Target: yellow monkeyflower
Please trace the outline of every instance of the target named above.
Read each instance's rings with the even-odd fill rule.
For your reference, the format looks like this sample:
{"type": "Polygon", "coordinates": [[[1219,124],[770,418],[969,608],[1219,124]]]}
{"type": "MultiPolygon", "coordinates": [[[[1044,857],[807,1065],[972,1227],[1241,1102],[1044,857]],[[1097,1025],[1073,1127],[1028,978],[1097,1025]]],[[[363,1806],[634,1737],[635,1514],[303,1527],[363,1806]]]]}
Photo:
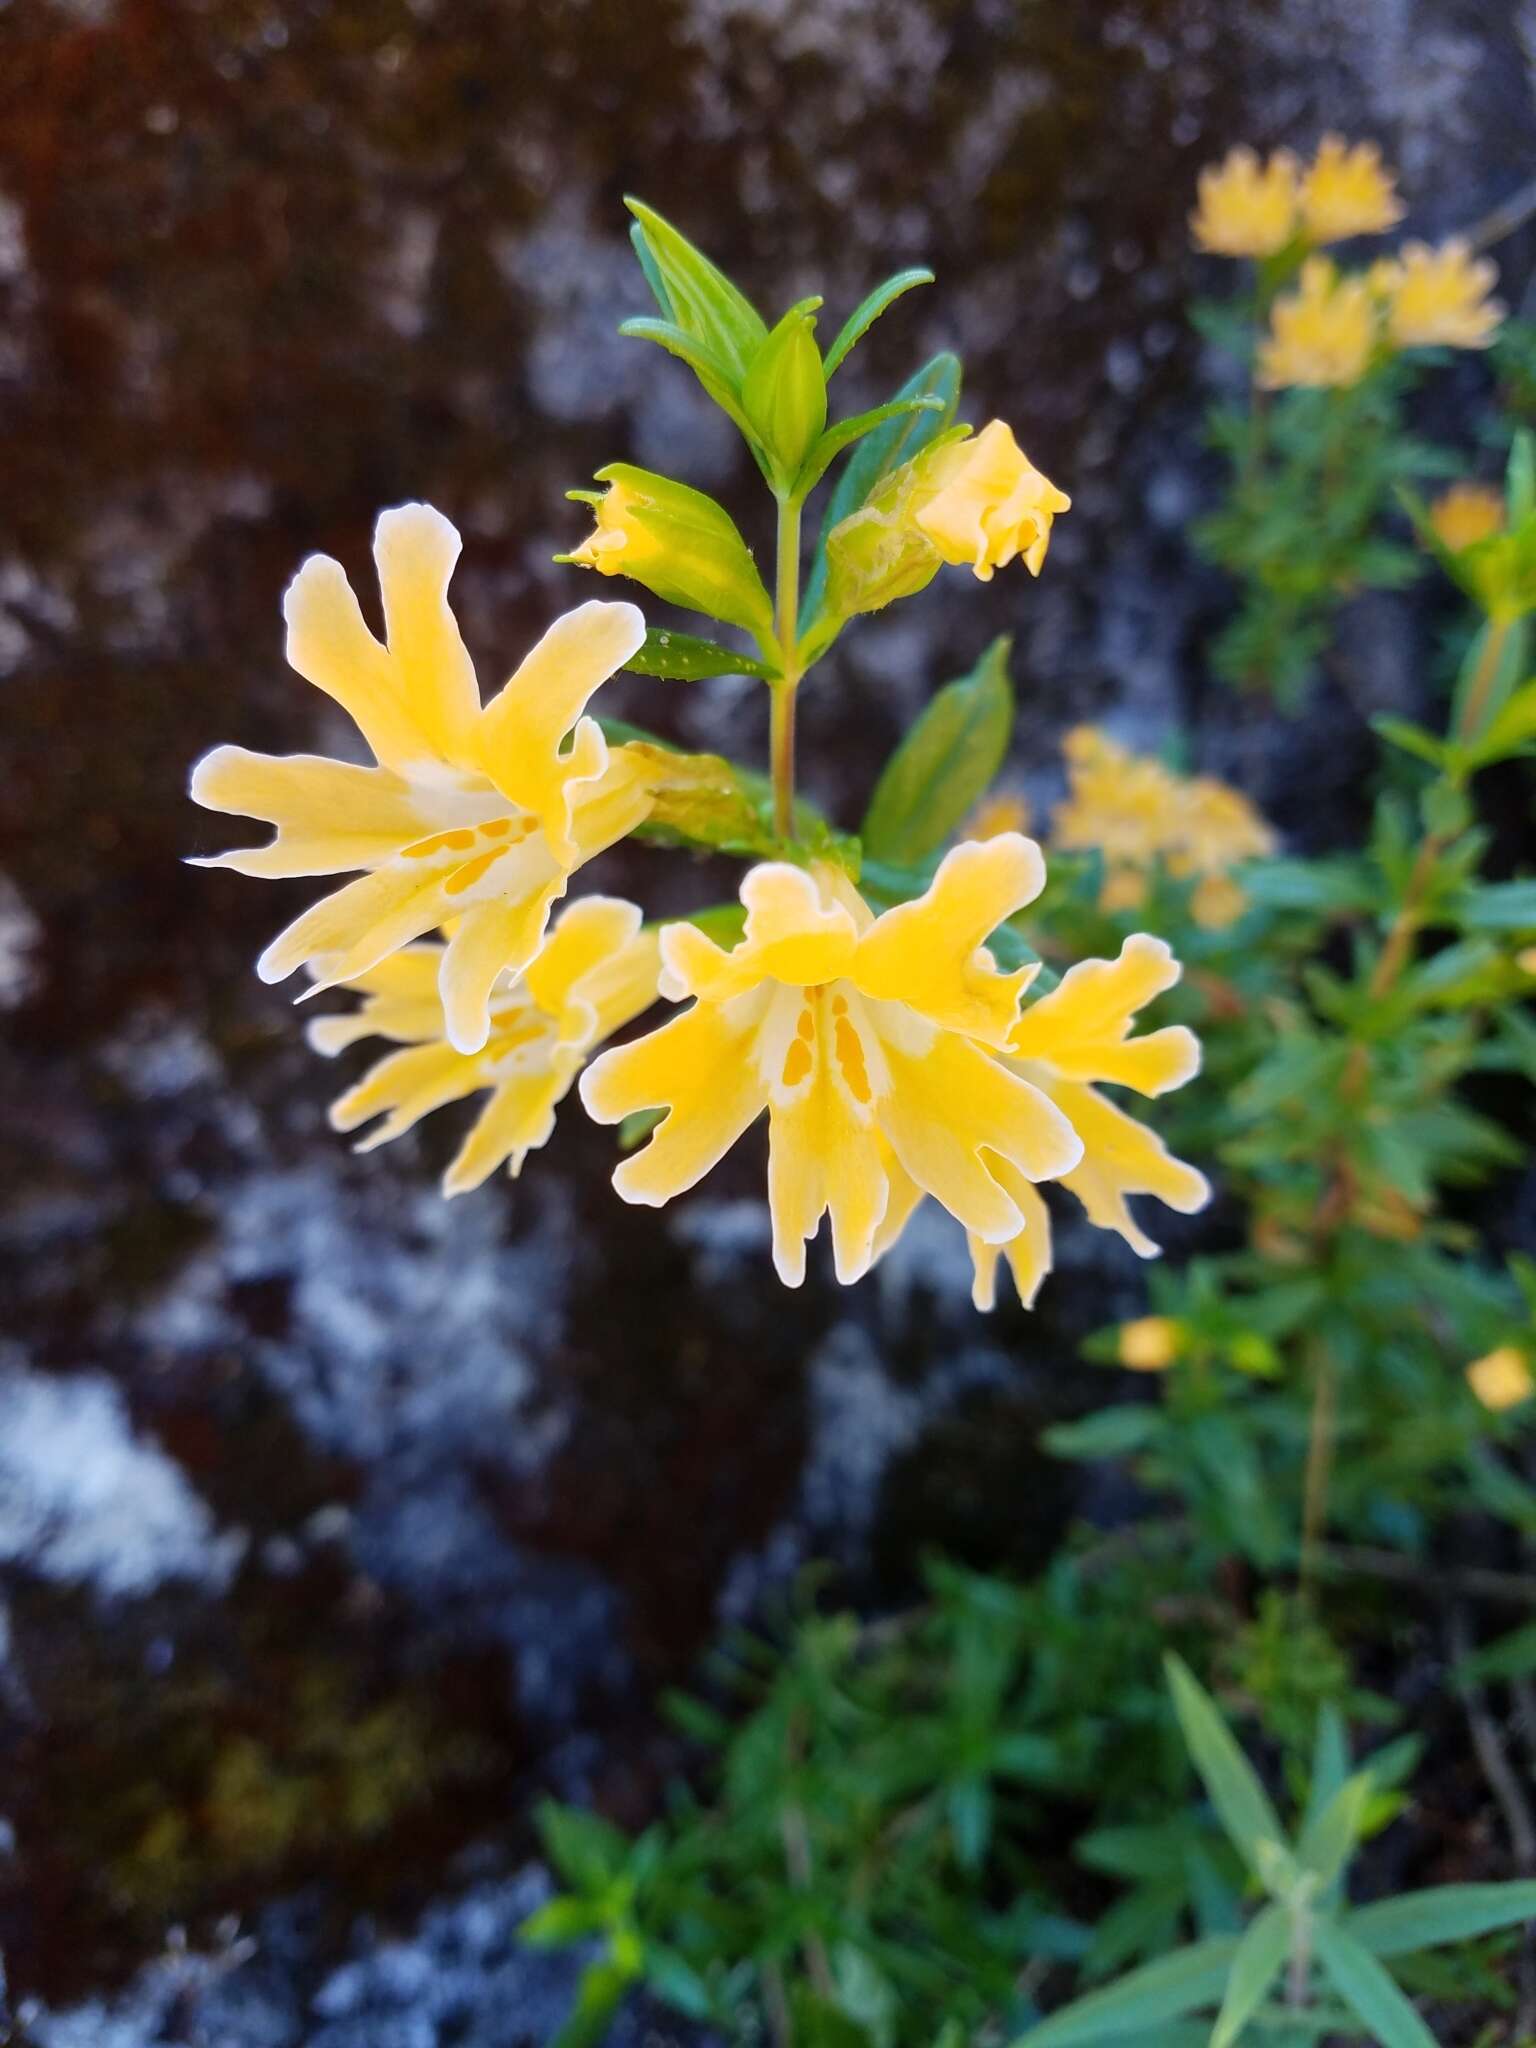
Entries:
{"type": "Polygon", "coordinates": [[[1165,1370],[1176,1361],[1181,1347],[1182,1329],[1176,1319],[1163,1315],[1148,1315],[1121,1325],[1118,1338],[1118,1362],[1128,1370],[1153,1372],[1165,1370]]]}
{"type": "Polygon", "coordinates": [[[910,507],[912,519],[947,564],[971,567],[979,580],[989,581],[994,571],[1020,555],[1032,575],[1038,575],[1047,551],[1055,515],[1069,509],[1072,500],[1049,481],[1020,450],[1009,425],[994,419],[977,435],[939,449],[931,458],[923,459],[922,483],[910,507]]]}
{"type": "MultiPolygon", "coordinates": [[[[1131,1216],[1127,1197],[1149,1193],[1181,1213],[1194,1213],[1209,1201],[1210,1185],[1201,1172],[1170,1154],[1160,1138],[1101,1094],[1095,1083],[1123,1086],[1153,1098],[1185,1084],[1200,1068],[1200,1042],[1185,1026],[1169,1026],[1135,1037],[1130,1035],[1137,1011],[1178,981],[1181,969],[1165,942],[1144,933],[1126,939],[1116,960],[1086,960],[1069,969],[1056,989],[1028,1005],[1009,1036],[1005,1057],[1009,1070],[1034,1086],[1063,1114],[1083,1145],[1081,1161],[1058,1176],[1097,1227],[1116,1231],[1142,1257],[1157,1257],[1158,1248],[1131,1216]]],[[[975,1305],[983,1310],[993,1306],[998,1257],[1008,1260],[1022,1304],[1031,1307],[1052,1260],[1050,1215],[1038,1190],[1003,1171],[1002,1176],[1024,1219],[1023,1230],[999,1246],[971,1235],[975,1305]]]]}
{"type": "Polygon", "coordinates": [[[324,555],[306,560],[284,598],[290,665],[349,712],[375,757],[374,767],[311,756],[270,757],[233,746],[217,747],[194,768],[191,794],[209,809],[266,820],[277,829],[268,846],[225,853],[199,863],[260,876],[316,876],[365,871],[295,919],[262,954],[257,972],[273,983],[309,963],[319,990],[363,975],[402,946],[449,922],[454,928],[439,963],[447,1039],[462,1052],[477,1052],[488,1042],[490,990],[504,972],[518,973],[537,954],[551,908],[576,868],[632,829],[649,809],[654,771],[642,755],[609,749],[595,721],[581,715],[594,691],[642,644],[645,622],[632,604],[591,602],[557,619],[498,695],[482,707],[473,668],[447,601],[447,586],[462,543],[452,524],[428,505],[407,505],[381,514],[373,542],[388,636],[383,645],[370,633],[341,565],[324,555]]]}
{"type": "Polygon", "coordinates": [[[1300,202],[1305,230],[1312,243],[1325,244],[1388,230],[1401,219],[1405,210],[1395,191],[1395,175],[1382,164],[1378,146],[1367,141],[1351,146],[1336,134],[1325,135],[1301,183],[1300,202]]]}
{"type": "Polygon", "coordinates": [[[1489,1410],[1500,1411],[1519,1405],[1536,1392],[1536,1383],[1522,1350],[1511,1344],[1504,1344],[1466,1366],[1465,1376],[1476,1398],[1489,1410]]]}
{"type": "Polygon", "coordinates": [[[1373,267],[1371,282],[1385,300],[1388,334],[1397,348],[1444,346],[1473,349],[1489,346],[1504,316],[1505,308],[1490,296],[1497,279],[1497,267],[1488,259],[1474,257],[1468,242],[1454,237],[1435,248],[1417,240],[1406,243],[1395,258],[1384,260],[1373,267]]]}
{"type": "Polygon", "coordinates": [[[382,1116],[356,1149],[364,1152],[402,1135],[426,1114],[486,1089],[490,1096],[442,1180],[446,1197],[473,1190],[504,1164],[515,1178],[529,1151],[543,1147],[554,1129],[555,1112],[595,1046],[649,1007],[656,998],[659,956],[655,933],[642,930],[640,908],[623,900],[591,895],[572,904],[557,918],[543,947],[522,973],[500,975],[489,998],[489,1036],[478,1053],[464,1054],[449,1041],[439,984],[443,945],[408,945],[344,985],[365,998],[355,1012],[316,1019],[307,1032],[314,1049],[330,1056],[369,1036],[398,1044],[330,1108],[332,1127],[348,1132],[382,1116]]]}
{"type": "Polygon", "coordinates": [[[1505,520],[1504,495],[1491,485],[1464,480],[1450,486],[1434,500],[1429,509],[1429,523],[1439,541],[1450,553],[1459,553],[1500,532],[1505,520]]]}
{"type": "Polygon", "coordinates": [[[1261,258],[1275,254],[1291,240],[1297,223],[1299,185],[1297,161],[1289,151],[1276,151],[1263,165],[1251,147],[1238,146],[1219,164],[1203,168],[1198,179],[1198,207],[1190,217],[1191,234],[1198,247],[1210,253],[1237,258],[1261,258]]]}
{"type": "Polygon", "coordinates": [[[830,1212],[836,1276],[846,1285],[869,1270],[887,1210],[907,1193],[930,1192],[984,1244],[1006,1243],[1025,1226],[1016,1190],[1077,1166],[1084,1148],[1066,1118],[1040,1089],[996,1059],[1018,1020],[1018,1001],[1034,970],[1000,973],[982,941],[1044,886],[1044,864],[1037,845],[1015,833],[953,848],[924,895],[875,917],[839,869],[766,863],[749,871],[740,888],[747,916],[742,942],[725,952],[694,926],[673,924],[662,931],[662,993],[692,1005],[659,1030],[600,1056],[581,1077],[581,1099],[596,1120],[612,1123],[647,1107],[667,1110],[650,1141],[615,1172],[615,1188],[628,1201],[658,1207],[700,1181],[766,1108],[769,1119],[769,1194],[775,1267],[787,1286],[803,1280],[806,1244],[830,1212]]]}
{"type": "Polygon", "coordinates": [[[1302,266],[1298,289],[1276,299],[1271,314],[1271,330],[1259,346],[1257,380],[1266,390],[1290,387],[1347,388],[1359,382],[1370,366],[1378,341],[1378,313],[1371,286],[1364,277],[1342,277],[1329,259],[1313,255],[1302,266]]]}

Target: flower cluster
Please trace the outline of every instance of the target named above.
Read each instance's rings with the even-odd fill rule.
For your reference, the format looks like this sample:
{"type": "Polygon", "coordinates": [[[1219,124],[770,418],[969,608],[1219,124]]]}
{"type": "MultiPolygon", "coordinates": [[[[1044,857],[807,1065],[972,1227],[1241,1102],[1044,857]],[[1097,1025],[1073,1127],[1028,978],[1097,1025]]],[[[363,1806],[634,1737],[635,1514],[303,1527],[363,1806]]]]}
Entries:
{"type": "MultiPolygon", "coordinates": [[[[1149,1193],[1186,1212],[1206,1201],[1206,1181],[1099,1090],[1104,1083],[1155,1097],[1191,1078],[1200,1048],[1182,1026],[1132,1036],[1137,1013],[1180,975],[1166,944],[1143,933],[1026,1003],[1036,967],[1000,968],[987,942],[1041,893],[1042,853],[1004,816],[931,863],[991,777],[972,775],[938,824],[902,813],[878,916],[858,889],[858,851],[794,801],[792,701],[799,680],[848,619],[920,588],[946,563],[986,580],[1016,558],[1038,575],[1066,497],[1028,459],[1001,420],[976,433],[950,424],[959,366],[940,357],[908,397],[827,427],[826,378],[894,290],[882,287],[822,358],[807,300],[770,331],[734,287],[655,215],[637,207],[667,322],[631,323],[685,357],[750,441],[781,505],[777,590],[772,598],[726,509],[677,480],[621,463],[599,472],[591,537],[565,559],[750,633],[759,656],[656,628],[630,603],[587,602],[556,621],[496,696],[484,703],[447,596],[461,541],[441,513],[413,504],[380,515],[374,545],[385,632],[375,637],[339,564],[322,556],[305,562],[285,597],[289,663],[351,715],[372,763],[216,749],[193,770],[192,795],[210,809],[267,820],[272,842],[205,861],[257,876],[354,876],[300,915],[260,956],[265,981],[307,970],[309,995],[344,989],[355,1005],[311,1024],[309,1042],[327,1056],[374,1038],[391,1048],[332,1104],[331,1123],[371,1150],[449,1104],[484,1098],[442,1182],[445,1195],[466,1193],[546,1144],[571,1087],[599,1123],[644,1119],[650,1134],[613,1177],[625,1200],[658,1206],[693,1186],[766,1114],[774,1263],[795,1286],[825,1214],[839,1280],[856,1281],[895,1241],[925,1195],[959,1218],[971,1241],[977,1304],[991,1306],[1000,1257],[1031,1302],[1052,1257],[1040,1183],[1059,1178],[1096,1223],[1153,1255],[1128,1198],[1149,1193]],[[756,673],[774,692],[771,820],[757,779],[716,756],[687,756],[641,733],[609,736],[588,711],[599,686],[626,665],[656,676],[756,673]],[[560,905],[579,869],[635,831],[748,856],[739,902],[655,930],[634,903],[596,893],[560,905]],[[799,504],[834,454],[878,427],[891,430],[826,536],[815,588],[798,604],[799,504]],[[661,996],[687,1006],[658,1029],[600,1051],[661,996]]],[[[1223,828],[1215,816],[1180,844],[1189,873],[1215,877],[1223,828]]],[[[921,743],[949,761],[947,732],[921,743]]]]}
{"type": "Polygon", "coordinates": [[[1144,903],[1153,869],[1159,861],[1172,877],[1194,881],[1190,911],[1200,925],[1217,929],[1233,922],[1246,908],[1246,896],[1230,870],[1275,851],[1273,830],[1244,795],[1213,777],[1180,777],[1155,758],[1132,755],[1094,727],[1079,727],[1064,739],[1069,794],[1054,814],[1052,844],[1064,851],[1098,851],[1105,862],[1100,906],[1110,911],[1133,909],[1144,903]]]}
{"type": "Polygon", "coordinates": [[[1236,146],[1221,164],[1207,167],[1198,178],[1199,203],[1190,223],[1195,243],[1205,251],[1233,258],[1268,259],[1291,247],[1314,248],[1392,228],[1403,216],[1393,174],[1382,165],[1378,148],[1370,142],[1351,146],[1336,134],[1325,135],[1311,164],[1304,167],[1290,150],[1277,150],[1262,165],[1253,149],[1236,146]]]}
{"type": "Polygon", "coordinates": [[[1305,170],[1289,151],[1277,151],[1262,165],[1253,151],[1241,146],[1199,176],[1199,206],[1190,221],[1195,243],[1208,252],[1266,263],[1274,285],[1300,270],[1295,287],[1274,297],[1268,334],[1260,345],[1255,377],[1262,388],[1346,389],[1358,384],[1375,364],[1405,349],[1487,347],[1503,318],[1503,309],[1491,296],[1498,272],[1458,237],[1434,247],[1415,240],[1361,272],[1346,273],[1315,251],[1326,245],[1388,230],[1403,217],[1393,174],[1382,165],[1377,146],[1329,135],[1305,170]]]}

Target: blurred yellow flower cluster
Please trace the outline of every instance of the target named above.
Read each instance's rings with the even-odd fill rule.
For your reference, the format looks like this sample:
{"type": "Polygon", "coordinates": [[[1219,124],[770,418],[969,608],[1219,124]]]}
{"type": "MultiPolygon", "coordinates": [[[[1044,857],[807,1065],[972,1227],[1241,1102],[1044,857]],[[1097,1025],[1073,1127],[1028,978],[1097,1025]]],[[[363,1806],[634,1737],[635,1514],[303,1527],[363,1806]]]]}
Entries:
{"type": "Polygon", "coordinates": [[[1100,902],[1107,911],[1133,909],[1145,900],[1153,868],[1160,861],[1176,879],[1193,879],[1191,914],[1207,929],[1230,925],[1246,908],[1246,896],[1230,870],[1242,862],[1274,852],[1275,834],[1243,794],[1212,777],[1182,778],[1154,758],[1131,754],[1097,729],[1084,726],[1071,731],[1063,742],[1070,793],[1054,814],[1052,844],[1065,851],[1099,851],[1105,870],[1100,902]]]}
{"type": "Polygon", "coordinates": [[[1429,511],[1430,526],[1442,545],[1453,554],[1459,553],[1501,532],[1505,519],[1504,493],[1490,485],[1464,481],[1448,487],[1432,504],[1429,511]]]}
{"type": "Polygon", "coordinates": [[[1363,273],[1342,273],[1330,259],[1311,253],[1326,245],[1391,229],[1404,215],[1392,172],[1382,164],[1377,146],[1327,135],[1309,167],[1282,149],[1262,164],[1251,148],[1240,147],[1199,175],[1199,204],[1190,221],[1195,244],[1210,253],[1265,261],[1283,256],[1282,274],[1299,264],[1299,280],[1272,303],[1269,332],[1261,343],[1255,376],[1262,388],[1350,388],[1393,352],[1424,347],[1482,348],[1490,343],[1504,315],[1492,295],[1497,268],[1457,237],[1435,247],[1413,240],[1363,273]]]}
{"type": "Polygon", "coordinates": [[[1262,164],[1252,148],[1236,146],[1221,163],[1202,170],[1198,184],[1199,205],[1190,220],[1194,241],[1205,251],[1235,258],[1270,258],[1293,244],[1313,248],[1391,228],[1403,217],[1393,174],[1382,165],[1376,144],[1349,145],[1336,134],[1325,135],[1311,164],[1304,167],[1290,150],[1277,150],[1262,164]]]}

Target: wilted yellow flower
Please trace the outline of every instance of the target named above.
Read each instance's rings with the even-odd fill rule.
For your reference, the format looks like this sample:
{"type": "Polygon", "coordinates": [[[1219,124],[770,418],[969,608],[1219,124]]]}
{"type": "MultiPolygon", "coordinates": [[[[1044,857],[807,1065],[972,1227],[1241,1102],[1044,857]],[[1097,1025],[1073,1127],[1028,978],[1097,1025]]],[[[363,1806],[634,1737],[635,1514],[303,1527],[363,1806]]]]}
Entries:
{"type": "Polygon", "coordinates": [[[1271,330],[1259,346],[1257,378],[1260,385],[1269,389],[1292,387],[1347,388],[1359,382],[1370,366],[1378,341],[1378,315],[1371,287],[1363,277],[1342,278],[1329,258],[1314,255],[1303,264],[1297,291],[1277,297],[1271,312],[1271,330]]]}
{"type": "Polygon", "coordinates": [[[632,829],[649,808],[651,769],[643,757],[609,749],[595,721],[580,714],[598,687],[640,647],[643,617],[632,604],[587,603],[556,621],[496,697],[485,706],[445,593],[461,544],[453,525],[428,505],[407,505],[380,515],[374,542],[388,644],[371,634],[340,564],[322,555],[306,561],[285,596],[288,661],[350,714],[378,762],[371,768],[314,756],[271,757],[224,745],[203,758],[193,771],[191,794],[209,809],[263,819],[277,828],[270,845],[212,856],[198,864],[264,876],[314,876],[366,871],[302,914],[262,953],[257,972],[271,983],[310,963],[318,990],[364,975],[398,948],[451,921],[454,928],[439,965],[448,1040],[462,1052],[478,1052],[488,1040],[490,989],[503,972],[518,973],[538,952],[550,911],[576,868],[632,829]]]}
{"type": "Polygon", "coordinates": [[[742,942],[725,952],[693,925],[669,925],[662,934],[662,993],[692,1006],[656,1032],[603,1054],[581,1076],[581,1099],[598,1122],[615,1122],[646,1107],[667,1111],[647,1145],[620,1165],[613,1182],[625,1200],[658,1207],[699,1182],[766,1108],[769,1116],[769,1197],[776,1269],[787,1286],[803,1280],[806,1243],[830,1211],[836,1273],[845,1284],[867,1272],[896,1189],[931,1193],[985,1244],[1007,1243],[1026,1224],[1016,1190],[1077,1166],[1084,1148],[1067,1119],[1042,1090],[993,1056],[1008,1043],[1032,969],[1000,973],[981,941],[1043,887],[1044,862],[1032,841],[1009,834],[951,850],[926,893],[875,918],[839,869],[767,863],[750,870],[740,889],[748,917],[742,942]]]}
{"type": "Polygon", "coordinates": [[[977,435],[938,450],[930,459],[922,457],[921,485],[911,504],[911,517],[948,564],[971,567],[979,580],[989,581],[994,571],[1020,554],[1032,575],[1038,574],[1046,554],[1055,515],[1070,508],[1071,499],[1051,483],[1020,450],[1009,425],[994,419],[977,435]]]}
{"type": "Polygon", "coordinates": [[[1302,180],[1300,202],[1306,233],[1314,243],[1325,244],[1386,230],[1402,219],[1404,208],[1396,194],[1394,174],[1382,165],[1378,146],[1366,141],[1350,147],[1340,135],[1324,135],[1316,156],[1302,180]]]}
{"type": "Polygon", "coordinates": [[[1472,348],[1488,347],[1504,316],[1505,308],[1490,296],[1497,279],[1497,267],[1486,258],[1476,258],[1465,241],[1454,237],[1434,249],[1419,240],[1406,243],[1396,257],[1374,265],[1370,282],[1385,299],[1388,334],[1397,347],[1441,346],[1472,348]]]}
{"type": "Polygon", "coordinates": [[[595,895],[574,903],[557,918],[543,947],[521,975],[502,974],[489,993],[489,1037],[478,1053],[463,1054],[448,1041],[440,986],[441,944],[409,945],[345,984],[365,997],[356,1012],[314,1020],[308,1033],[312,1046],[328,1056],[370,1036],[399,1044],[332,1105],[329,1121],[342,1132],[383,1117],[355,1149],[366,1152],[403,1134],[427,1113],[486,1089],[491,1095],[442,1180],[447,1197],[477,1188],[503,1163],[516,1177],[528,1152],[543,1146],[553,1131],[555,1112],[593,1049],[656,1000],[659,957],[655,933],[643,930],[637,905],[595,895]]]}
{"type": "Polygon", "coordinates": [[[1429,507],[1429,520],[1434,533],[1448,551],[1458,553],[1498,533],[1504,526],[1505,508],[1503,494],[1488,484],[1462,481],[1447,488],[1429,507]]]}
{"type": "Polygon", "coordinates": [[[1237,258],[1262,258],[1276,253],[1290,241],[1297,225],[1298,169],[1294,156],[1285,150],[1274,152],[1263,166],[1252,148],[1238,145],[1220,164],[1205,167],[1198,179],[1199,206],[1189,219],[1194,242],[1207,252],[1237,258]]]}
{"type": "Polygon", "coordinates": [[[998,836],[1005,832],[1026,833],[1030,823],[1030,806],[1022,795],[1009,791],[997,791],[980,800],[964,830],[964,837],[974,840],[984,840],[998,836]]]}
{"type": "Polygon", "coordinates": [[[1516,1406],[1528,1399],[1536,1388],[1536,1383],[1523,1353],[1514,1345],[1504,1344],[1465,1367],[1465,1376],[1476,1398],[1490,1410],[1500,1411],[1516,1406]]]}
{"type": "Polygon", "coordinates": [[[1176,1320],[1164,1315],[1148,1315],[1122,1325],[1119,1332],[1118,1362],[1129,1370],[1153,1372],[1165,1370],[1176,1361],[1181,1347],[1181,1329],[1176,1320]]]}

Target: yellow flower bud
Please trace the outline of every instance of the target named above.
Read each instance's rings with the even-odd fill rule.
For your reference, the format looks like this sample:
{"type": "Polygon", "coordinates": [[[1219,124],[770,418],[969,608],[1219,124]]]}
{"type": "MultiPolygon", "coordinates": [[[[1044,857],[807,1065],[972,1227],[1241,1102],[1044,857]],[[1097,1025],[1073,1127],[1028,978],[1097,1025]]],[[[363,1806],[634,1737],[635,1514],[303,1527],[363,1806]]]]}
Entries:
{"type": "Polygon", "coordinates": [[[595,529],[581,547],[558,560],[635,580],[664,600],[737,625],[764,639],[772,634],[772,605],[748,547],[726,510],[705,494],[673,480],[627,464],[614,464],[599,472],[596,480],[609,486],[604,494],[572,493],[594,507],[595,529]]]}
{"type": "Polygon", "coordinates": [[[1175,1362],[1182,1348],[1183,1328],[1177,1320],[1163,1315],[1149,1315],[1121,1325],[1118,1349],[1119,1363],[1128,1370],[1154,1372],[1165,1370],[1175,1362]]]}
{"type": "Polygon", "coordinates": [[[1536,945],[1522,949],[1517,955],[1515,963],[1522,972],[1528,975],[1536,976],[1536,945]]]}
{"type": "Polygon", "coordinates": [[[1522,1352],[1513,1344],[1504,1344],[1468,1365],[1464,1374],[1476,1398],[1489,1410],[1501,1411],[1523,1403],[1536,1389],[1530,1369],[1522,1352]]]}

